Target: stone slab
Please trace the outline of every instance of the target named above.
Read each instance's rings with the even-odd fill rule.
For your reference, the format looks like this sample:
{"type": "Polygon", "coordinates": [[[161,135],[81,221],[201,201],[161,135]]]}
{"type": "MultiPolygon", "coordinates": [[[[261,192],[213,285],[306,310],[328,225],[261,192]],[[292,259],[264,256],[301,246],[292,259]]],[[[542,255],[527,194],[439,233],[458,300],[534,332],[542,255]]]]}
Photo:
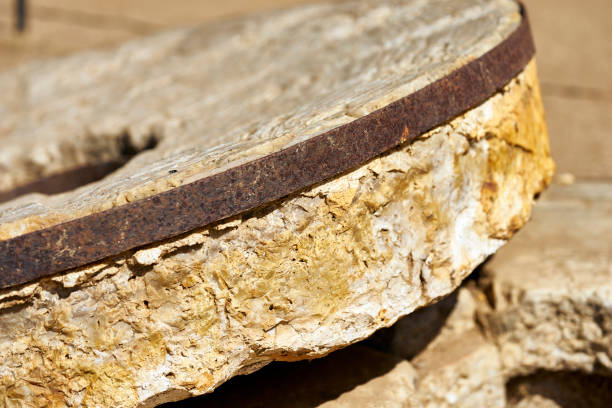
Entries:
{"type": "Polygon", "coordinates": [[[509,374],[528,373],[536,369],[559,370],[581,370],[587,372],[610,372],[612,368],[612,239],[612,186],[608,183],[584,183],[567,186],[554,186],[534,210],[533,218],[526,229],[518,233],[512,244],[500,251],[485,268],[491,283],[491,295],[495,310],[484,318],[487,329],[499,345],[504,368],[509,374]]]}

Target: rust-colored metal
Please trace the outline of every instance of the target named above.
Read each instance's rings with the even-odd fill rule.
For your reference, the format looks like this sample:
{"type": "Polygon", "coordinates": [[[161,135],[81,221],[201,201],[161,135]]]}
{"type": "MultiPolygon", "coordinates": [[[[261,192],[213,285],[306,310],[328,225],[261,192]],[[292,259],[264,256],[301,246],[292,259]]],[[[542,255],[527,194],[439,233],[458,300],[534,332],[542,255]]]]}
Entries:
{"type": "Polygon", "coordinates": [[[273,201],[356,167],[395,147],[447,122],[458,115],[477,106],[492,96],[523,70],[535,53],[527,17],[522,7],[523,21],[509,37],[485,54],[461,67],[435,82],[371,114],[285,149],[208,177],[135,202],[26,234],[0,242],[0,288],[10,287],[107,258],[128,250],[176,236],[225,218],[273,201]]]}

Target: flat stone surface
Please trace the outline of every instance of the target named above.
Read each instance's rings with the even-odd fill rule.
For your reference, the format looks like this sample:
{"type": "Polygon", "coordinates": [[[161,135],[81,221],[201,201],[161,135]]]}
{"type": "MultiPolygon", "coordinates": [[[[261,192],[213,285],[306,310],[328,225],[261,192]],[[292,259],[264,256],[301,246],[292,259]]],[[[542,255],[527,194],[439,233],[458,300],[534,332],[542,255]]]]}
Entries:
{"type": "Polygon", "coordinates": [[[546,109],[551,139],[552,154],[556,161],[558,173],[570,173],[579,178],[589,178],[593,179],[612,178],[612,162],[608,159],[612,154],[612,141],[609,137],[609,130],[612,125],[612,79],[609,68],[612,64],[612,26],[609,22],[609,17],[612,12],[612,3],[607,0],[592,0],[584,4],[570,0],[526,0],[538,54],[544,104],[546,109]]]}
{"type": "Polygon", "coordinates": [[[612,45],[606,40],[612,33],[608,17],[611,10],[611,4],[606,0],[589,0],[588,7],[583,7],[571,0],[526,0],[525,3],[534,22],[533,28],[536,42],[541,60],[541,70],[544,83],[552,85],[572,85],[590,89],[612,89],[612,79],[609,74],[609,67],[612,62],[612,45]]]}
{"type": "MultiPolygon", "coordinates": [[[[612,165],[608,158],[612,153],[612,143],[607,135],[612,125],[611,120],[612,81],[609,72],[612,61],[609,39],[612,35],[608,17],[612,11],[612,3],[606,0],[590,0],[587,7],[573,0],[526,0],[536,42],[548,122],[552,139],[552,151],[557,163],[559,173],[571,173],[580,178],[612,178],[612,165]]],[[[17,62],[64,54],[93,47],[105,46],[153,32],[161,29],[223,18],[247,12],[285,6],[305,2],[300,0],[236,0],[225,2],[209,0],[176,0],[171,3],[147,0],[128,0],[117,2],[98,0],[71,1],[67,0],[44,0],[31,3],[31,24],[27,33],[18,37],[12,29],[12,0],[1,0],[0,5],[0,41],[6,45],[0,52],[0,69],[5,70],[17,62]],[[88,24],[82,23],[85,14],[88,24]]]]}
{"type": "Polygon", "coordinates": [[[612,164],[609,158],[612,154],[612,141],[609,130],[612,126],[612,91],[609,92],[610,97],[598,97],[592,98],[568,95],[566,93],[549,90],[544,92],[544,101],[547,115],[551,141],[551,151],[557,165],[557,174],[569,173],[580,179],[612,179],[612,164]]]}
{"type": "Polygon", "coordinates": [[[121,42],[141,37],[161,30],[234,17],[248,13],[308,2],[303,0],[234,0],[222,2],[214,0],[175,0],[170,3],[162,0],[126,0],[118,1],[96,0],[84,0],[76,2],[68,0],[44,0],[28,3],[29,14],[27,31],[19,34],[14,30],[14,2],[10,0],[0,0],[0,41],[4,46],[0,51],[0,70],[7,70],[20,63],[45,58],[63,56],[73,53],[94,48],[103,49],[121,42]]]}

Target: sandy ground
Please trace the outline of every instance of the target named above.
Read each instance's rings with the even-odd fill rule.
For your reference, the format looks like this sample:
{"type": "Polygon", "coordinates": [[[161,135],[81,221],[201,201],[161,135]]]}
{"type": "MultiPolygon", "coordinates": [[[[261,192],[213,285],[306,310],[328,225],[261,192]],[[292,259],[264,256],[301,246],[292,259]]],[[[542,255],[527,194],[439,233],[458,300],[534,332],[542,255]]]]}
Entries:
{"type": "MultiPolygon", "coordinates": [[[[556,160],[558,175],[569,173],[580,179],[612,178],[612,138],[609,133],[612,128],[612,25],[608,20],[612,12],[612,2],[608,0],[526,0],[536,41],[544,101],[547,109],[553,154],[556,160]]],[[[299,3],[306,0],[177,0],[170,2],[163,0],[29,0],[29,27],[23,35],[15,34],[13,12],[14,0],[0,0],[0,70],[5,70],[27,60],[63,55],[86,49],[107,47],[132,38],[168,28],[225,18],[241,14],[299,3]]]]}

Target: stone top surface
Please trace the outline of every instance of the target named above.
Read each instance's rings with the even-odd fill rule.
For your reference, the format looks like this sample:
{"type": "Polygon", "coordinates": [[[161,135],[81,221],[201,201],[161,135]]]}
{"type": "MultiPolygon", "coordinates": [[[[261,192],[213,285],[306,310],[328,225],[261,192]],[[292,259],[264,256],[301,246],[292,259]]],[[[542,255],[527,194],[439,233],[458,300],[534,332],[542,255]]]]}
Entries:
{"type": "Polygon", "coordinates": [[[122,144],[140,150],[153,139],[158,142],[153,150],[143,152],[119,170],[100,181],[63,194],[48,196],[33,194],[0,205],[0,240],[143,198],[204,177],[279,150],[366,115],[421,88],[494,47],[511,33],[521,20],[517,4],[509,0],[440,1],[366,1],[313,5],[259,15],[246,19],[172,31],[129,43],[114,51],[85,53],[66,58],[28,64],[0,75],[0,90],[4,96],[0,104],[0,142],[0,190],[7,190],[43,177],[89,164],[116,159],[122,144]]]}

